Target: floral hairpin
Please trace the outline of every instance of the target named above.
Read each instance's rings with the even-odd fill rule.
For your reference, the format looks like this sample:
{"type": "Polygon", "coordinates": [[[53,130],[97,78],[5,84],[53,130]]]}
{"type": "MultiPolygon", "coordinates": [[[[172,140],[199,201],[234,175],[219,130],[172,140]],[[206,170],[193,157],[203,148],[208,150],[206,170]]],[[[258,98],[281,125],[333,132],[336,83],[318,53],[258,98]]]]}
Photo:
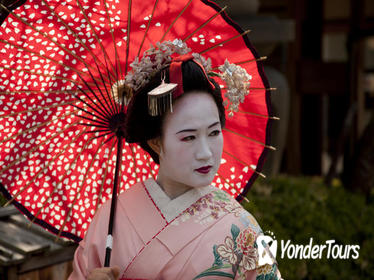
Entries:
{"type": "MultiPolygon", "coordinates": [[[[174,55],[183,55],[188,54],[191,50],[186,43],[179,39],[172,41],[167,41],[160,43],[156,43],[156,47],[152,46],[149,50],[145,51],[142,58],[137,57],[130,65],[132,69],[125,78],[125,82],[127,86],[131,87],[134,92],[145,86],[151,79],[154,74],[170,64],[174,55]]],[[[249,92],[249,84],[252,76],[247,73],[245,69],[226,60],[224,64],[218,67],[219,72],[212,71],[211,58],[206,59],[198,53],[192,53],[194,60],[201,64],[208,76],[212,77],[217,76],[221,78],[226,83],[226,91],[225,95],[226,99],[224,103],[229,111],[229,116],[233,116],[233,112],[237,112],[239,105],[243,102],[245,97],[249,92]]],[[[176,86],[173,84],[166,84],[163,80],[160,86],[148,93],[149,98],[148,105],[150,115],[154,116],[162,114],[165,110],[172,110],[172,99],[171,95],[176,86]]]]}
{"type": "Polygon", "coordinates": [[[237,112],[239,107],[240,103],[244,102],[245,96],[249,94],[248,88],[250,84],[249,80],[252,80],[252,76],[247,73],[245,69],[237,65],[229,63],[230,62],[226,59],[225,63],[217,68],[221,71],[220,78],[226,83],[227,89],[225,96],[228,99],[224,101],[224,106],[228,105],[229,116],[233,116],[233,112],[237,112]]]}
{"type": "Polygon", "coordinates": [[[139,60],[139,57],[136,57],[134,61],[130,65],[132,69],[126,76],[125,79],[126,84],[131,87],[135,92],[147,84],[151,79],[154,74],[162,69],[171,63],[173,54],[183,55],[188,53],[192,50],[187,47],[186,43],[179,39],[175,39],[174,41],[166,41],[161,43],[157,42],[155,47],[153,46],[148,50],[143,53],[143,57],[139,60]]]}

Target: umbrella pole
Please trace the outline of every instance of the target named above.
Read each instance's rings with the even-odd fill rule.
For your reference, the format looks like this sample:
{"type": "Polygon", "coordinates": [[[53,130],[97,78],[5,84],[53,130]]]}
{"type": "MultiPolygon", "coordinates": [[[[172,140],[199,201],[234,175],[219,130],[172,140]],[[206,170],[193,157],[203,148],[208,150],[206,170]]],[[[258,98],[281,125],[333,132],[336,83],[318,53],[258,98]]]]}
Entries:
{"type": "Polygon", "coordinates": [[[110,214],[109,224],[108,227],[108,233],[106,241],[106,245],[105,262],[104,267],[109,267],[113,241],[113,235],[114,219],[116,207],[117,197],[117,192],[119,185],[119,170],[121,165],[122,151],[122,142],[123,136],[119,133],[117,136],[117,153],[116,162],[115,173],[113,189],[112,196],[110,214]]]}

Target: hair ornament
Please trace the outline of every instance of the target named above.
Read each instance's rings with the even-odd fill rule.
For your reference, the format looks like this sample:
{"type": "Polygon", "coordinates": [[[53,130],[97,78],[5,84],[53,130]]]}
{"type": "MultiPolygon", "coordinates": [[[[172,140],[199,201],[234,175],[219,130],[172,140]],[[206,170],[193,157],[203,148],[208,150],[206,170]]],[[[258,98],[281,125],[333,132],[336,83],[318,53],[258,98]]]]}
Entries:
{"type": "Polygon", "coordinates": [[[247,73],[245,69],[237,65],[231,63],[226,59],[224,64],[218,67],[221,72],[219,75],[226,84],[226,88],[227,90],[225,94],[226,100],[223,102],[226,107],[228,104],[228,110],[230,111],[228,115],[231,117],[233,116],[233,112],[237,112],[239,107],[240,103],[244,102],[245,96],[249,94],[249,90],[248,88],[250,84],[249,80],[252,80],[252,76],[247,73]]]}
{"type": "Polygon", "coordinates": [[[172,55],[183,55],[188,53],[192,50],[187,47],[186,43],[179,39],[175,39],[174,41],[157,42],[155,47],[153,46],[148,50],[143,53],[143,57],[139,60],[139,57],[136,57],[134,61],[130,65],[132,69],[125,77],[126,84],[132,88],[135,92],[146,85],[151,79],[153,75],[170,64],[172,60],[172,55]]]}
{"type": "Polygon", "coordinates": [[[179,84],[175,83],[165,83],[165,75],[163,71],[162,74],[162,80],[160,85],[148,93],[148,111],[151,116],[156,116],[161,115],[167,111],[170,110],[172,113],[172,101],[173,93],[179,84]]]}
{"type": "MultiPolygon", "coordinates": [[[[231,63],[226,59],[224,64],[218,67],[219,72],[212,71],[211,58],[207,59],[197,53],[188,54],[192,51],[180,38],[173,41],[157,42],[155,47],[153,46],[148,50],[144,52],[142,58],[137,57],[130,65],[133,69],[126,75],[125,80],[126,85],[132,88],[134,92],[145,86],[157,72],[171,65],[175,59],[179,64],[181,60],[185,61],[191,59],[198,63],[206,74],[211,77],[219,77],[226,85],[226,89],[224,105],[229,111],[228,116],[232,117],[234,113],[238,111],[240,103],[244,102],[245,96],[249,94],[249,87],[252,76],[247,73],[246,70],[238,65],[231,63]]],[[[170,78],[171,83],[165,83],[163,76],[160,86],[148,93],[148,110],[150,115],[155,116],[162,114],[168,110],[172,110],[172,99],[180,95],[180,91],[182,80],[170,78]]]]}
{"type": "Polygon", "coordinates": [[[133,89],[129,86],[126,84],[125,80],[118,80],[112,85],[111,92],[113,96],[115,101],[120,104],[124,104],[126,106],[128,105],[130,101],[133,96],[133,89]]]}

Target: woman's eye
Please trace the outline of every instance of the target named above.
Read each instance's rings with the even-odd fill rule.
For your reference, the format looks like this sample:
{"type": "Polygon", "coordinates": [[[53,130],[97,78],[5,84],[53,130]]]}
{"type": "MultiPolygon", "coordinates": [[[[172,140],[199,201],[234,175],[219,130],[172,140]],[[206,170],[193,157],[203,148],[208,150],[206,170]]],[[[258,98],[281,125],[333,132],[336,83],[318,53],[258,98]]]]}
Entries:
{"type": "Polygon", "coordinates": [[[222,132],[219,130],[215,130],[211,132],[210,135],[211,136],[216,136],[220,134],[222,132]]]}
{"type": "Polygon", "coordinates": [[[185,141],[190,141],[195,139],[195,136],[187,136],[185,137],[184,137],[180,140],[185,141]]]}

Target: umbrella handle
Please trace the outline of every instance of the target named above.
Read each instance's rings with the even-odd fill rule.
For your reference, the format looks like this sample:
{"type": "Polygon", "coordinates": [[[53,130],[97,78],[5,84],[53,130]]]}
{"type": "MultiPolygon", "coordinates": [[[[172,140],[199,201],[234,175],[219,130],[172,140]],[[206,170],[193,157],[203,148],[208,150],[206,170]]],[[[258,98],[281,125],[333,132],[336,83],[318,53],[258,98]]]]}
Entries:
{"type": "Polygon", "coordinates": [[[110,260],[112,248],[113,239],[113,235],[114,219],[116,207],[117,197],[117,192],[119,185],[119,170],[121,162],[122,154],[122,142],[123,136],[118,133],[117,138],[117,154],[115,172],[114,182],[112,196],[110,214],[108,229],[108,233],[106,242],[106,246],[105,259],[104,267],[109,267],[110,265],[110,260]]]}

